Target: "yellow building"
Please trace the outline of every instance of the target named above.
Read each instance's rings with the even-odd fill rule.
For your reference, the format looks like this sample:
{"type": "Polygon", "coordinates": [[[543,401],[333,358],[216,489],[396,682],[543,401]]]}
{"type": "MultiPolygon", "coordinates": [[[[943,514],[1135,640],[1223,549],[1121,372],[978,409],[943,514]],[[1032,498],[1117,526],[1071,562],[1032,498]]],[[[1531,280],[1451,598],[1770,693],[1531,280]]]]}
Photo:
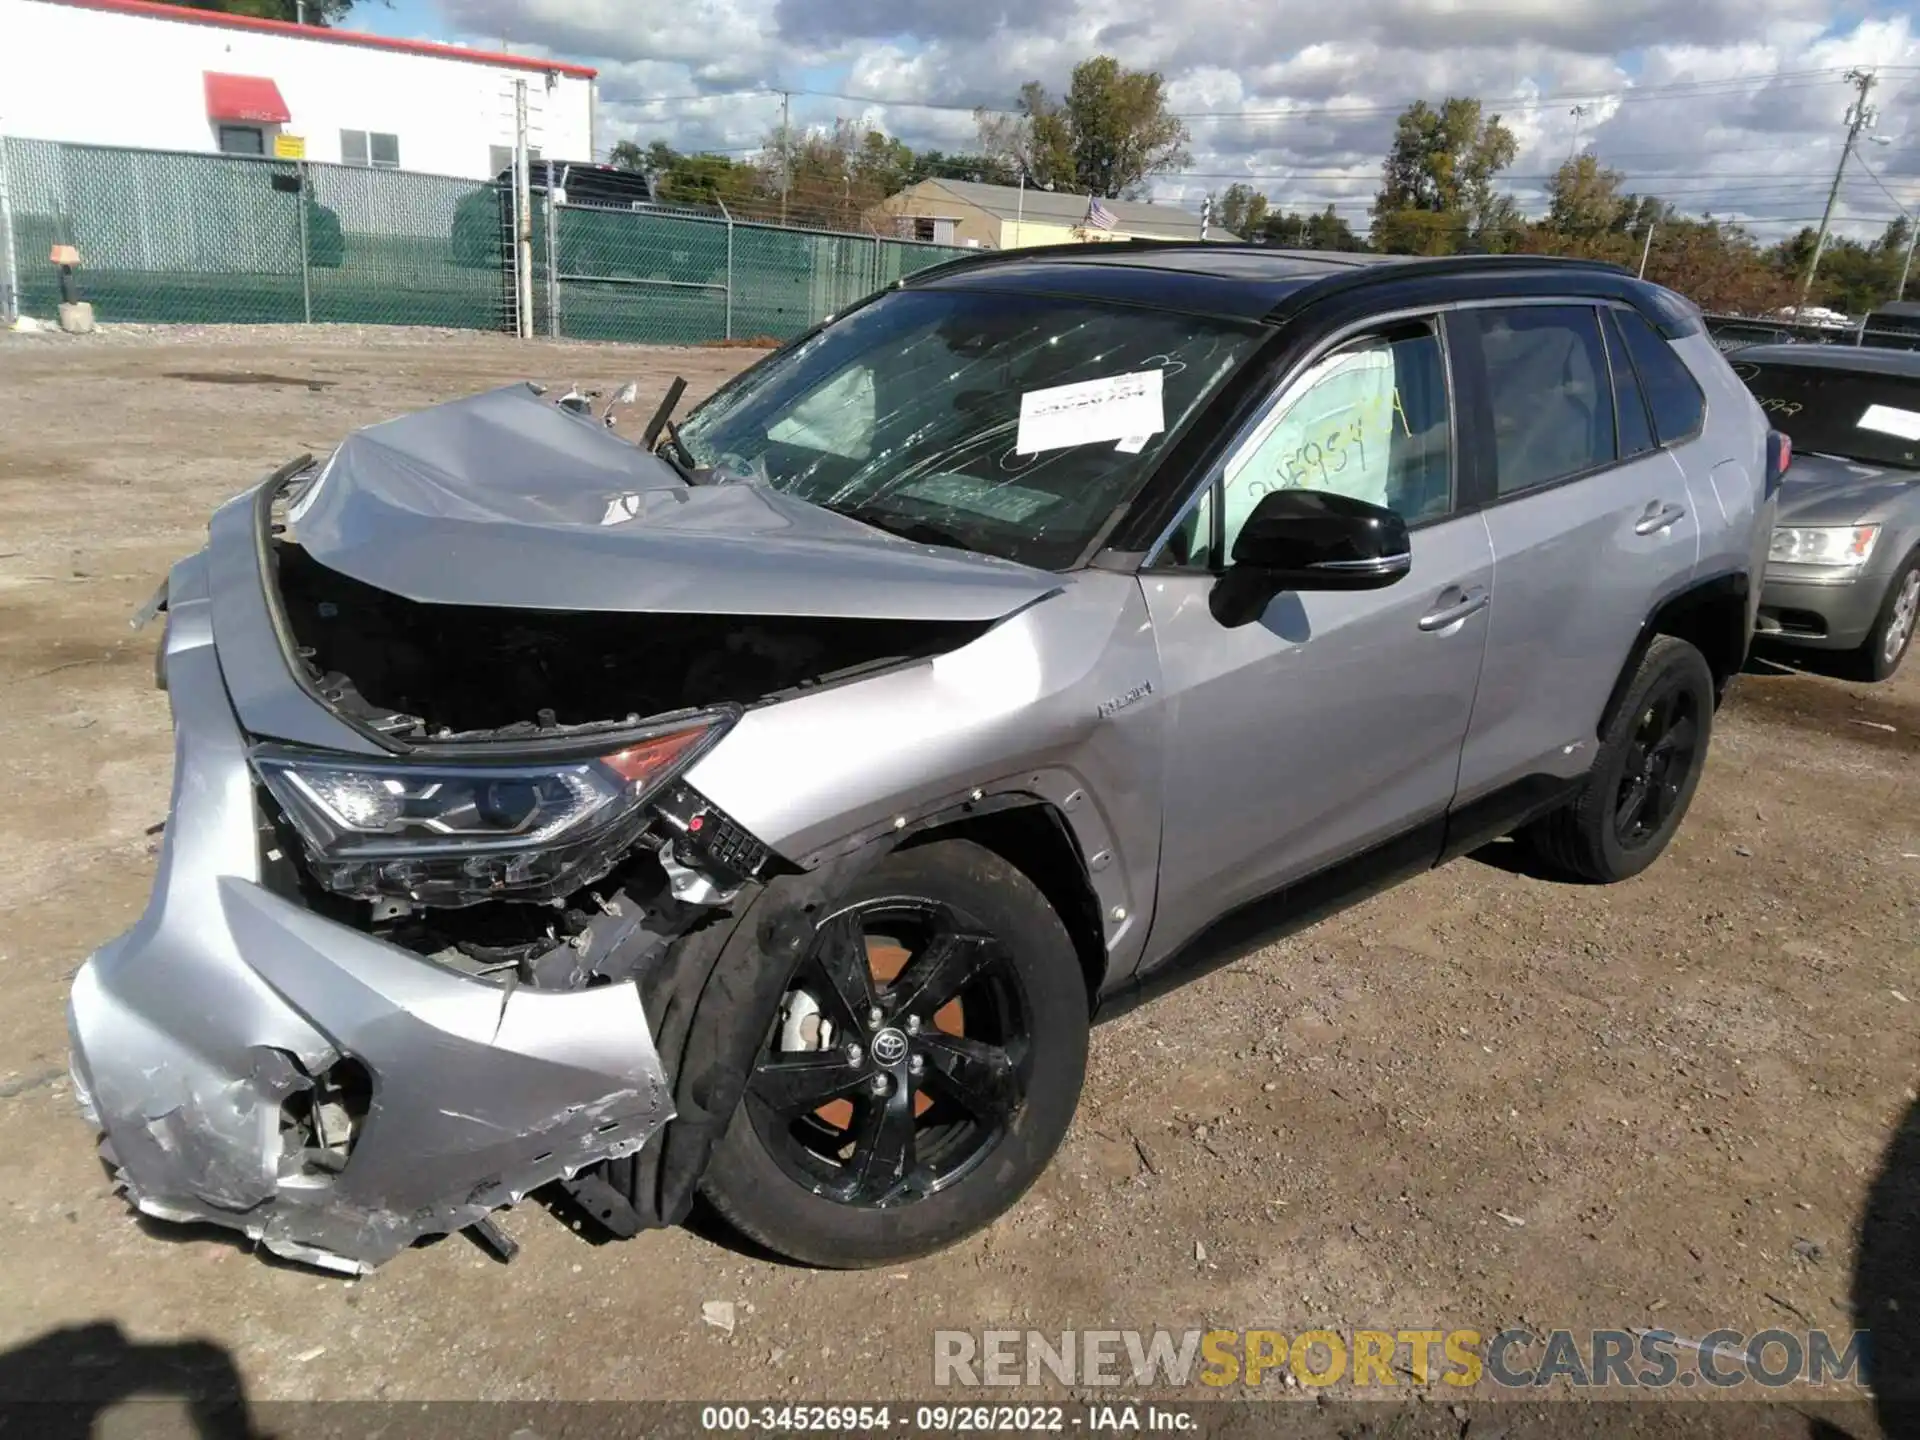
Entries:
{"type": "MultiPolygon", "coordinates": [[[[1091,199],[1086,194],[1062,193],[1029,186],[1009,186],[931,178],[903,190],[882,203],[879,224],[892,224],[904,238],[991,250],[1070,243],[1093,243],[1131,239],[1200,240],[1202,226],[1201,215],[1175,206],[1122,200],[1103,200],[1098,203],[1112,219],[1111,229],[1090,222],[1091,199]]],[[[1239,239],[1217,225],[1210,227],[1204,239],[1231,243],[1239,239]]]]}

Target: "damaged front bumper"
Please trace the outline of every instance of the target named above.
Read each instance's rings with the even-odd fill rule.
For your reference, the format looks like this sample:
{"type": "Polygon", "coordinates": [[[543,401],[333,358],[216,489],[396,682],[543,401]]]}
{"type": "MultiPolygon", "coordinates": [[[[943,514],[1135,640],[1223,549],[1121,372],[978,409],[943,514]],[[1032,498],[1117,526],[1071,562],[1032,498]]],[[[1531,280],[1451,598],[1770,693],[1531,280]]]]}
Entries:
{"type": "Polygon", "coordinates": [[[151,899],[137,925],[87,959],[74,980],[68,1011],[75,1089],[126,1192],[143,1213],[174,1221],[208,1221],[243,1231],[278,1255],[352,1273],[372,1269],[421,1236],[463,1229],[541,1185],[636,1151],[674,1115],[671,1094],[633,982],[565,992],[489,983],[330,919],[266,886],[255,782],[214,647],[204,556],[177,567],[169,595],[165,670],[176,730],[173,801],[151,899]]]}

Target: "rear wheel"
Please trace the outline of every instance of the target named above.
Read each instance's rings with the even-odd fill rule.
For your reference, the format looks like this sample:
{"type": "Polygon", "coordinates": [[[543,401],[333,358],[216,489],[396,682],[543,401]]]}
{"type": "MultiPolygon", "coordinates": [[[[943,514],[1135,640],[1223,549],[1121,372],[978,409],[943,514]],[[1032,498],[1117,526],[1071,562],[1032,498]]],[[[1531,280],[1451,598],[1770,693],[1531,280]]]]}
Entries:
{"type": "Polygon", "coordinates": [[[1857,653],[1860,677],[1876,682],[1888,679],[1896,672],[1911,645],[1916,628],[1920,628],[1920,553],[1909,558],[1894,578],[1873,629],[1857,653]]]}
{"type": "Polygon", "coordinates": [[[1606,884],[1624,880],[1646,869],[1663,852],[1682,821],[1704,768],[1714,715],[1715,685],[1710,667],[1695,646],[1672,636],[1657,636],[1650,645],[1605,736],[1584,788],[1571,804],[1535,822],[1519,837],[1552,869],[1575,878],[1606,884]]]}
{"type": "Polygon", "coordinates": [[[821,924],[758,1054],[746,1090],[701,1184],[716,1212],[749,1238],[795,1260],[838,1269],[893,1263],[944,1247],[992,1222],[1014,1204],[1050,1162],[1074,1113],[1084,1075],[1089,1025],[1088,997],[1075,950],[1063,923],[1025,875],[992,852],[968,841],[941,841],[895,853],[864,877],[821,924]]]}

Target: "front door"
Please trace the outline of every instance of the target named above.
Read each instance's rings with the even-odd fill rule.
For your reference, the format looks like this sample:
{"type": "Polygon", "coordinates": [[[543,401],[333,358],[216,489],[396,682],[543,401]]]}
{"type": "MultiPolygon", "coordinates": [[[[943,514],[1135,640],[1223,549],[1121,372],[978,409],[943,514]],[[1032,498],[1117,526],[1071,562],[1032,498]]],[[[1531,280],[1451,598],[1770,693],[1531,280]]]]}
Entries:
{"type": "Polygon", "coordinates": [[[1451,408],[1444,349],[1434,324],[1416,320],[1343,342],[1286,387],[1253,425],[1141,576],[1159,650],[1168,704],[1161,881],[1146,963],[1165,956],[1220,914],[1443,814],[1453,796],[1493,602],[1492,552],[1483,519],[1456,509],[1451,408]],[[1412,572],[1376,592],[1281,594],[1257,622],[1229,629],[1212,616],[1208,598],[1242,523],[1266,491],[1286,486],[1335,491],[1395,508],[1412,528],[1412,572]]]}

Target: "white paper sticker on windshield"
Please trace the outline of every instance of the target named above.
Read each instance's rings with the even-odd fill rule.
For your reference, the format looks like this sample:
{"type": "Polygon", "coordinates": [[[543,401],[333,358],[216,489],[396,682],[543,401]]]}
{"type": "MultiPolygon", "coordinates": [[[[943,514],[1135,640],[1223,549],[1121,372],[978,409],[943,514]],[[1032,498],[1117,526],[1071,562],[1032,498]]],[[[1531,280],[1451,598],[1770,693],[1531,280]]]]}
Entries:
{"type": "Polygon", "coordinates": [[[1920,412],[1881,404],[1875,404],[1868,407],[1857,422],[1860,428],[1888,434],[1910,441],[1920,441],[1920,412]]]}
{"type": "Polygon", "coordinates": [[[1015,450],[1022,455],[1090,443],[1113,442],[1137,436],[1151,437],[1164,431],[1162,370],[1154,369],[1023,393],[1015,450]]]}

